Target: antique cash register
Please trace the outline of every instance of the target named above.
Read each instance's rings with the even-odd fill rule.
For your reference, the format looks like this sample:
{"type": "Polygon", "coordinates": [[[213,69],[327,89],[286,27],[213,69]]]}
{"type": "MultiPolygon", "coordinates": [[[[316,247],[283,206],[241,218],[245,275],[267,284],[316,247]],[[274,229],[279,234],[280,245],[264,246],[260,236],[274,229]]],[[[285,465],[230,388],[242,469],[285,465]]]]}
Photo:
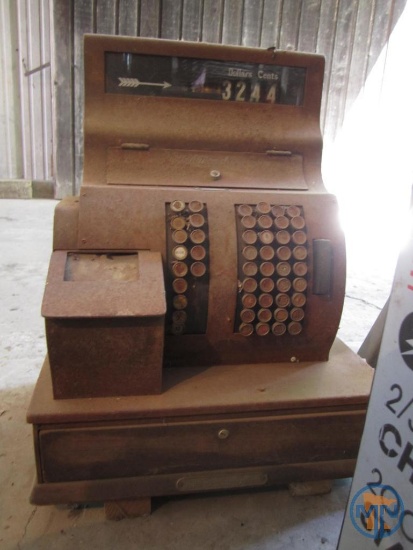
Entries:
{"type": "Polygon", "coordinates": [[[345,285],[345,249],[334,197],[326,192],[320,175],[322,144],[319,123],[324,65],[322,56],[227,46],[105,36],[85,36],[84,176],[79,196],[65,199],[56,207],[53,249],[42,308],[45,319],[48,353],[33,396],[27,420],[33,424],[37,474],[31,500],[37,504],[125,501],[161,495],[249,487],[350,476],[355,464],[372,377],[370,367],[335,338],[341,315],[345,285]]]}

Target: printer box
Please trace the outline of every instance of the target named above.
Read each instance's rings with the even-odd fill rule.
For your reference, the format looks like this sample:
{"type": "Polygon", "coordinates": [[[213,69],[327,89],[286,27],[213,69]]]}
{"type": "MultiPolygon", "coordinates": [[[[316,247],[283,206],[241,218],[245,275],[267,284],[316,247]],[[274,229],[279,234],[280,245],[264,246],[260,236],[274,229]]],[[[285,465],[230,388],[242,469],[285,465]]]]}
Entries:
{"type": "Polygon", "coordinates": [[[166,306],[161,254],[155,252],[141,251],[117,253],[103,252],[54,251],[51,259],[41,313],[45,317],[47,342],[54,398],[59,399],[155,394],[161,392],[164,337],[164,322],[166,306]]]}

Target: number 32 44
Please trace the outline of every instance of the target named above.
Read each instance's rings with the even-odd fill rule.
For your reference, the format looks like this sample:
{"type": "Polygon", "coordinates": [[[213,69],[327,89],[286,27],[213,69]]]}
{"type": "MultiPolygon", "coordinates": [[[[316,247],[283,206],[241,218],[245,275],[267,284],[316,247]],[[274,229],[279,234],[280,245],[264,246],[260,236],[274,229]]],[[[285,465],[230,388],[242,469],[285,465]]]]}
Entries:
{"type": "Polygon", "coordinates": [[[247,82],[243,81],[235,81],[225,80],[222,84],[222,99],[225,100],[257,102],[276,103],[277,91],[277,84],[271,84],[267,90],[261,90],[261,83],[253,83],[247,86],[247,82]]]}

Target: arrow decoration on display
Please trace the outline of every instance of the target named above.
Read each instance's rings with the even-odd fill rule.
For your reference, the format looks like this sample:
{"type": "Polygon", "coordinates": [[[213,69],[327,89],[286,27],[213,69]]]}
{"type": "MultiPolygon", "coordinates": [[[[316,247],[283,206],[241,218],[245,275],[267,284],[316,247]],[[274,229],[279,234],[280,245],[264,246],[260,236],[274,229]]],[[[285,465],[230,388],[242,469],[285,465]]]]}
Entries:
{"type": "Polygon", "coordinates": [[[119,77],[119,82],[118,86],[121,87],[131,87],[135,88],[141,86],[152,86],[161,87],[164,89],[168,88],[172,86],[171,84],[165,81],[163,83],[145,82],[138,81],[140,80],[136,78],[131,78],[119,77]]]}

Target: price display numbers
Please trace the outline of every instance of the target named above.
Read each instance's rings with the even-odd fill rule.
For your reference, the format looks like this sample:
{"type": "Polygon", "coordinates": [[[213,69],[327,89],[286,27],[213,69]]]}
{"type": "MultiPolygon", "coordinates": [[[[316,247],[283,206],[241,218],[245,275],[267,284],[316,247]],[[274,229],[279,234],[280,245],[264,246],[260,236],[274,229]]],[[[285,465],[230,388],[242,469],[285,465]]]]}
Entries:
{"type": "Polygon", "coordinates": [[[162,97],[173,97],[191,99],[200,99],[255,104],[274,104],[299,106],[303,104],[306,76],[306,68],[287,66],[181,57],[173,57],[143,54],[107,52],[105,58],[105,87],[107,93],[127,94],[162,97]]]}

